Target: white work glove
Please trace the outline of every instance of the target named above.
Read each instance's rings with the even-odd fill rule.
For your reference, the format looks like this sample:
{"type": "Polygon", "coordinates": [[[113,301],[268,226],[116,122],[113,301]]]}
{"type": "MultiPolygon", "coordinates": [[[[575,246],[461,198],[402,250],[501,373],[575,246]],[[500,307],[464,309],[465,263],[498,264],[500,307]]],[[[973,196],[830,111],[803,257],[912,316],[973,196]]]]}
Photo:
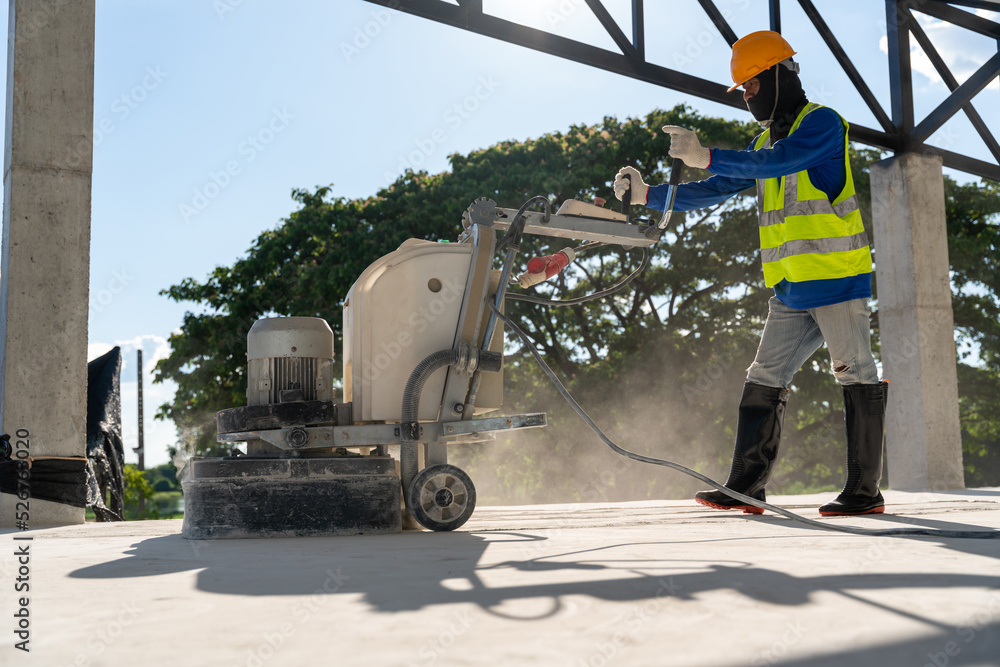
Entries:
{"type": "Polygon", "coordinates": [[[644,182],[640,173],[634,167],[626,166],[619,170],[616,175],[613,187],[615,196],[618,200],[622,200],[625,192],[630,189],[632,193],[630,203],[633,205],[645,205],[647,201],[649,186],[644,182]]]}
{"type": "Polygon", "coordinates": [[[662,130],[671,135],[671,145],[669,151],[671,157],[682,160],[685,165],[701,169],[707,169],[711,162],[711,153],[709,149],[702,146],[699,141],[695,132],[679,126],[665,125],[662,130]]]}

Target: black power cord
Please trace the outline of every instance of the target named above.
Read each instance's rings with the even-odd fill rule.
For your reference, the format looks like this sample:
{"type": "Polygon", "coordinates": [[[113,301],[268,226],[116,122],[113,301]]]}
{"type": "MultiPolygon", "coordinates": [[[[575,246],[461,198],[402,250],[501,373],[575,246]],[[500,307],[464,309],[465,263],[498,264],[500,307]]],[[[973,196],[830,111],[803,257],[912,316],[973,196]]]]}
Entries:
{"type": "Polygon", "coordinates": [[[543,222],[548,222],[551,216],[551,205],[546,196],[542,195],[536,195],[529,199],[518,209],[505,234],[497,244],[496,250],[500,250],[509,244],[514,251],[518,251],[526,222],[524,214],[531,205],[536,203],[540,203],[544,204],[545,211],[543,217],[543,222]]]}
{"type": "Polygon", "coordinates": [[[730,489],[703,474],[675,462],[634,453],[619,446],[605,434],[573,397],[542,357],[525,332],[509,318],[501,313],[493,301],[488,299],[489,306],[497,317],[520,337],[523,343],[563,397],[577,414],[611,450],[627,458],[641,462],[668,467],[693,477],[746,504],[771,511],[804,524],[826,530],[865,536],[924,536],[948,538],[1000,539],[1000,531],[962,531],[915,528],[866,529],[810,519],[780,507],[753,498],[730,489]]]}
{"type": "Polygon", "coordinates": [[[592,294],[561,300],[553,300],[521,293],[506,293],[505,300],[514,300],[553,307],[560,306],[572,306],[607,297],[619,292],[632,282],[648,267],[650,260],[650,254],[648,248],[642,247],[642,259],[638,268],[613,286],[592,294]]]}

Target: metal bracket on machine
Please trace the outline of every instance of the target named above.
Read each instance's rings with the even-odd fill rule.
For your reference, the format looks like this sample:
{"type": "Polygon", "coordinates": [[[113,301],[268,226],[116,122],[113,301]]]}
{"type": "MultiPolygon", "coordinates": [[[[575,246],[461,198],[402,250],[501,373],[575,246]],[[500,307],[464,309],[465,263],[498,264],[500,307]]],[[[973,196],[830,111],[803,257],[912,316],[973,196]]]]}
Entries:
{"type": "MultiPolygon", "coordinates": [[[[586,202],[569,200],[546,222],[542,212],[527,211],[522,214],[526,222],[524,232],[528,234],[587,241],[596,241],[630,247],[648,247],[656,244],[656,239],[649,239],[645,233],[647,226],[627,223],[624,215],[586,202]]],[[[505,230],[511,225],[518,210],[499,208],[493,199],[479,198],[469,207],[463,216],[463,222],[467,228],[474,224],[505,230]]]]}
{"type": "MultiPolygon", "coordinates": [[[[317,448],[359,447],[374,446],[398,443],[401,438],[399,424],[364,424],[348,426],[333,426],[295,427],[224,433],[218,433],[218,441],[233,443],[259,439],[285,451],[299,451],[317,448]]],[[[547,426],[546,413],[529,413],[524,414],[448,422],[428,422],[419,424],[421,441],[433,444],[451,444],[488,441],[495,439],[495,432],[547,426]]]]}

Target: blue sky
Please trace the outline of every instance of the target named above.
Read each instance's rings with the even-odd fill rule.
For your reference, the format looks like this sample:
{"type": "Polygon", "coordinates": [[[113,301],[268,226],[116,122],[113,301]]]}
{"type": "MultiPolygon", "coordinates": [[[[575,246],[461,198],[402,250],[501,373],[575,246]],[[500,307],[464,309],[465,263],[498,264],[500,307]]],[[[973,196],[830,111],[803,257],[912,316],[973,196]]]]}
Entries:
{"type": "MultiPolygon", "coordinates": [[[[137,435],[135,349],[144,350],[146,464],[164,463],[175,436],[172,424],[152,420],[157,406],[171,398],[173,387],[150,384],[152,364],[168,352],[166,340],[192,305],[172,303],[157,292],[188,277],[203,279],[215,266],[232,264],[262,231],[274,227],[292,211],[291,189],[333,184],[336,197],[369,197],[407,167],[443,172],[449,153],[464,153],[507,139],[524,139],[613,116],[624,118],[685,102],[703,113],[744,120],[748,117],[735,110],[355,0],[290,0],[284,3],[243,0],[97,0],[94,158],[89,341],[91,359],[118,343],[126,356],[122,379],[124,433],[130,462],[137,435]]],[[[645,3],[649,60],[727,84],[730,49],[712,27],[696,0],[645,3]]],[[[783,33],[799,53],[805,87],[812,100],[831,105],[851,121],[877,128],[876,122],[797,5],[783,3],[783,33]]],[[[841,0],[835,13],[819,2],[828,23],[885,108],[889,99],[883,4],[864,0],[841,0]]],[[[614,48],[583,0],[485,0],[486,12],[607,48],[614,48]]],[[[998,49],[996,42],[923,18],[921,22],[961,82],[998,49]]],[[[717,1],[737,35],[768,27],[765,0],[717,1]]],[[[948,94],[919,51],[914,56],[917,116],[922,117],[948,94]]],[[[930,141],[985,159],[989,155],[969,123],[960,115],[930,141]]],[[[1000,117],[997,80],[977,99],[977,108],[988,124],[1000,117]]],[[[606,0],[605,4],[630,35],[629,0],[606,0]]]]}

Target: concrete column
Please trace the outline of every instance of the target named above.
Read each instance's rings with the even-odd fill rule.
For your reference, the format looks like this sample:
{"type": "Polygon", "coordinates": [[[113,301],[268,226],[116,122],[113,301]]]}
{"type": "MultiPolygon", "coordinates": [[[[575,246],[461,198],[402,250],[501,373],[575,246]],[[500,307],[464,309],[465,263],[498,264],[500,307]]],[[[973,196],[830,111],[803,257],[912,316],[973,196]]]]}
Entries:
{"type": "MultiPolygon", "coordinates": [[[[9,0],[6,137],[2,253],[0,275],[0,428],[13,436],[27,431],[31,457],[86,457],[87,353],[95,23],[95,0],[9,0]]],[[[29,527],[83,523],[84,509],[31,497],[29,527]]],[[[16,496],[4,495],[0,499],[0,525],[11,526],[16,496]]]]}
{"type": "Polygon", "coordinates": [[[905,490],[937,490],[965,488],[959,419],[956,356],[950,282],[942,166],[941,157],[916,154],[903,154],[873,164],[870,169],[880,337],[884,378],[890,380],[889,400],[886,418],[887,452],[890,488],[905,490]]]}

